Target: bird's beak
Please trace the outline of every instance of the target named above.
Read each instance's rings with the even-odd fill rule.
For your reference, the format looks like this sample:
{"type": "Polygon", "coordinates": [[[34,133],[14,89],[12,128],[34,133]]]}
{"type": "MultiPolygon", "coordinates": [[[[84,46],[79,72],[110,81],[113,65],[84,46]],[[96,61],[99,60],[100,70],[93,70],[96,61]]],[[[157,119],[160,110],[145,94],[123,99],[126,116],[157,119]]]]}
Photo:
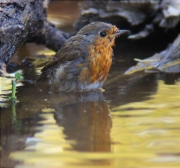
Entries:
{"type": "Polygon", "coordinates": [[[121,36],[119,35],[125,34],[129,35],[131,32],[128,30],[117,30],[115,34],[117,36],[121,36]]]}

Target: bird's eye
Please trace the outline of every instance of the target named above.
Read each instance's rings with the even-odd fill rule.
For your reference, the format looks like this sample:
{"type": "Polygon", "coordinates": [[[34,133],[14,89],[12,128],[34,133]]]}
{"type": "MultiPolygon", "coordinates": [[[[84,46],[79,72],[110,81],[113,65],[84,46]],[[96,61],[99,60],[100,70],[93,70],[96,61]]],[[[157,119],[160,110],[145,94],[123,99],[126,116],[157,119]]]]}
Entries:
{"type": "Polygon", "coordinates": [[[101,31],[103,32],[100,32],[100,36],[102,37],[105,37],[106,36],[106,32],[105,31],[101,31]]]}

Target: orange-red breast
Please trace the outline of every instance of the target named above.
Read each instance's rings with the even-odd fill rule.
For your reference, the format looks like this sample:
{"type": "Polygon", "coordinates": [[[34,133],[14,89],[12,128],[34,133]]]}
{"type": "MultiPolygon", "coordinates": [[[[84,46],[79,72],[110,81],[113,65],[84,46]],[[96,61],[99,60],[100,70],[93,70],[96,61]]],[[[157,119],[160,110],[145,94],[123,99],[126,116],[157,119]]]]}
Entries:
{"type": "Polygon", "coordinates": [[[110,67],[111,67],[113,51],[112,48],[115,42],[115,38],[119,35],[130,32],[127,30],[119,30],[116,26],[102,22],[92,22],[84,27],[74,36],[67,40],[63,47],[56,53],[52,61],[45,66],[41,71],[42,71],[41,75],[37,78],[36,82],[47,82],[51,85],[56,89],[60,91],[65,91],[88,90],[101,88],[107,77],[110,67]]]}

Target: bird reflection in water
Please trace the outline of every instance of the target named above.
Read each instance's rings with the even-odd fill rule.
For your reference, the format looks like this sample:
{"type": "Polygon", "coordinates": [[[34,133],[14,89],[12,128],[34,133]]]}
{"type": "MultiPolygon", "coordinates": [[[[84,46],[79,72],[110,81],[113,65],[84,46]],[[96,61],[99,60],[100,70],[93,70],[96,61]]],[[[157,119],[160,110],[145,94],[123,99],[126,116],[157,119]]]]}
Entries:
{"type": "Polygon", "coordinates": [[[89,92],[85,92],[63,93],[57,93],[64,99],[60,104],[56,98],[54,104],[56,110],[55,115],[55,119],[58,125],[64,127],[64,133],[66,136],[67,140],[74,140],[77,142],[73,146],[74,150],[80,151],[97,152],[110,152],[110,130],[112,125],[111,120],[110,113],[106,102],[101,91],[93,91],[89,92]]]}

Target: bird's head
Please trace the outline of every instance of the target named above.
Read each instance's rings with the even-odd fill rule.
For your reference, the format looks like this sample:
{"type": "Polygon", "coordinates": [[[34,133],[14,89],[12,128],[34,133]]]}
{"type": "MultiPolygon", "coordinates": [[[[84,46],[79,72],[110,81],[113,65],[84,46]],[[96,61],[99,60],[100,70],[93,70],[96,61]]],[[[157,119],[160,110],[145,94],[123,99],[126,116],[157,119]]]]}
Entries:
{"type": "Polygon", "coordinates": [[[123,34],[128,34],[131,32],[128,30],[120,30],[114,25],[102,22],[92,22],[81,29],[78,33],[78,35],[81,35],[86,36],[86,40],[93,44],[97,45],[96,46],[100,45],[109,46],[113,46],[115,38],[123,34]]]}

